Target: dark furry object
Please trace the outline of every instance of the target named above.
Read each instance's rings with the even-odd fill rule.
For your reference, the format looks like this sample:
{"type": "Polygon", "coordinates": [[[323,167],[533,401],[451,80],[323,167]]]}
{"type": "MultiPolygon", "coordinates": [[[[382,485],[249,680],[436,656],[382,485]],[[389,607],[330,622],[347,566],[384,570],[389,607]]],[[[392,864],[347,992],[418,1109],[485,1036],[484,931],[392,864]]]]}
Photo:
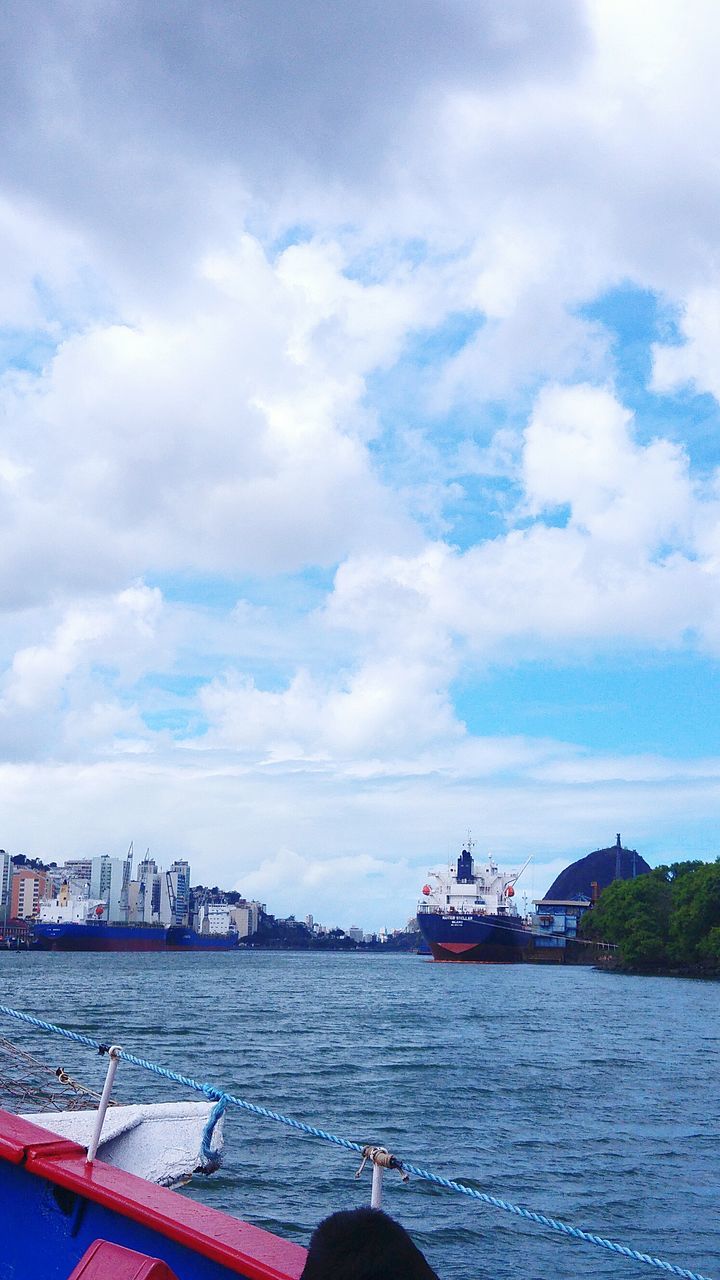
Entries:
{"type": "Polygon", "coordinates": [[[403,1227],[380,1210],[362,1209],[335,1213],[320,1223],[313,1234],[301,1280],[439,1280],[403,1227]]]}

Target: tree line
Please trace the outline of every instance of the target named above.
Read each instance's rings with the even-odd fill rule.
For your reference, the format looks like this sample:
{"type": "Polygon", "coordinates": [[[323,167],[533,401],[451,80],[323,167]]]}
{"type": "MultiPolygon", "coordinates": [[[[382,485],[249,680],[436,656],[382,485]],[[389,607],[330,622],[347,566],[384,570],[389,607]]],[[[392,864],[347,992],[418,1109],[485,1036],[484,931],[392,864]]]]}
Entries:
{"type": "Polygon", "coordinates": [[[592,911],[587,912],[580,925],[584,937],[618,944],[621,961],[630,968],[686,968],[720,970],[720,857],[715,862],[687,861],[659,867],[632,880],[615,880],[603,893],[592,911]]]}

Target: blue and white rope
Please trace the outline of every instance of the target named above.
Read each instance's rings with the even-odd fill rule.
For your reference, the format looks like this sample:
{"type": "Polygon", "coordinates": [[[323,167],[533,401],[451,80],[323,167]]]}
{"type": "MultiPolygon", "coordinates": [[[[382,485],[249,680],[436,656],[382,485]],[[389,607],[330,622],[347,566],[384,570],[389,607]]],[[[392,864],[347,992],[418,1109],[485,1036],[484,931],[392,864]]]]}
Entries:
{"type": "MultiPolygon", "coordinates": [[[[710,1280],[699,1273],[573,1226],[562,1221],[517,1205],[407,1162],[398,1161],[402,1170],[426,1182],[461,1194],[563,1235],[604,1249],[686,1280],[710,1280]]],[[[118,1056],[121,1060],[203,1095],[216,1103],[206,1125],[202,1145],[203,1158],[211,1159],[211,1140],[215,1125],[229,1105],[258,1116],[275,1121],[300,1132],[362,1155],[363,1147],[357,1143],[230,1094],[121,1049],[118,1056]]],[[[56,1025],[1,1004],[0,1014],[45,1031],[56,1034],[102,1053],[108,1046],[80,1033],[56,1025]]]]}

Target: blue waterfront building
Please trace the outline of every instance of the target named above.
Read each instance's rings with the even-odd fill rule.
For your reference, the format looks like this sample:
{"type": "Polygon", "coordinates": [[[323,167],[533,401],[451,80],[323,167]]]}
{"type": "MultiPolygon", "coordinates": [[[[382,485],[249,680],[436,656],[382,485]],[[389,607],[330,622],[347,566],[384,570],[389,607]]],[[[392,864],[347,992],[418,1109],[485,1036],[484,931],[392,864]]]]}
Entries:
{"type": "Polygon", "coordinates": [[[543,899],[534,901],[535,911],[532,917],[532,942],[535,949],[565,949],[568,941],[574,941],[578,936],[579,921],[592,904],[591,899],[584,897],[578,897],[571,899],[543,899]]]}

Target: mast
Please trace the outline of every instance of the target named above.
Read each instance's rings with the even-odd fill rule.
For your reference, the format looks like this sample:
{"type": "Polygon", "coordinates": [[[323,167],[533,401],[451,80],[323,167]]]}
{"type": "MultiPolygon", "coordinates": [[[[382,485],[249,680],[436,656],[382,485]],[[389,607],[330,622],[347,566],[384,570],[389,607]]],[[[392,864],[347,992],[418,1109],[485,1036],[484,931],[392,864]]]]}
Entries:
{"type": "Polygon", "coordinates": [[[131,840],[123,869],[122,884],[120,900],[122,914],[126,922],[128,917],[129,897],[129,888],[132,872],[132,867],[134,852],[134,842],[131,840]]]}
{"type": "Polygon", "coordinates": [[[526,860],[523,864],[519,870],[512,878],[509,882],[514,886],[517,881],[526,869],[532,860],[534,855],[531,854],[526,860]]]}

